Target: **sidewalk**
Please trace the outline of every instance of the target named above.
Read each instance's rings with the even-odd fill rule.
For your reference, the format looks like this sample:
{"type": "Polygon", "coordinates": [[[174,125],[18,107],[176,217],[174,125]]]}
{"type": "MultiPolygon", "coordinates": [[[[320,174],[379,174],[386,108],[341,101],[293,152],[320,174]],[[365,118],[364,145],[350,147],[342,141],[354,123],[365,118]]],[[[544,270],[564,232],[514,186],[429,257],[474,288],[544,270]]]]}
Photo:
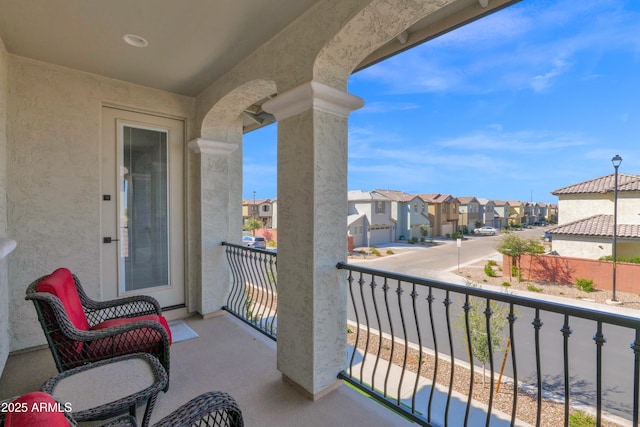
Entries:
{"type": "MultiPolygon", "coordinates": [[[[412,400],[417,374],[407,370],[402,374],[402,368],[392,364],[383,359],[378,359],[375,377],[373,374],[376,362],[375,357],[369,354],[365,355],[362,350],[358,350],[355,357],[359,362],[353,366],[354,374],[359,375],[362,368],[362,382],[373,386],[377,390],[383,393],[388,370],[387,387],[387,395],[395,399],[398,395],[398,390],[403,405],[409,410],[412,405],[412,400]]],[[[467,396],[453,390],[451,397],[448,413],[448,425],[455,426],[463,426],[467,404],[467,396]]],[[[436,384],[431,409],[431,422],[444,426],[448,389],[440,384],[436,384]]],[[[428,404],[432,386],[431,380],[424,377],[417,377],[416,411],[426,418],[428,413],[428,404]]],[[[480,402],[472,401],[469,416],[468,427],[477,427],[486,426],[487,411],[488,407],[480,402]]],[[[491,427],[510,427],[510,416],[493,408],[490,423],[491,427]]],[[[533,427],[529,424],[516,419],[515,425],[519,427],[533,427]]],[[[349,346],[349,352],[348,356],[350,361],[354,350],[353,346],[349,346]]]]}

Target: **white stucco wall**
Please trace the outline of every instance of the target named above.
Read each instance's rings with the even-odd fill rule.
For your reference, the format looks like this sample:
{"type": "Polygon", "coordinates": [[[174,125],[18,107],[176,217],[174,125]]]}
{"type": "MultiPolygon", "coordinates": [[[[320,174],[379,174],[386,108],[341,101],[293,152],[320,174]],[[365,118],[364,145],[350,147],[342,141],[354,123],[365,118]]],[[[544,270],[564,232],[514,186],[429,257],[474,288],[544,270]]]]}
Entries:
{"type": "Polygon", "coordinates": [[[618,222],[621,224],[640,224],[640,192],[618,192],[618,222]]]}
{"type": "MultiPolygon", "coordinates": [[[[7,207],[6,203],[7,147],[6,129],[7,117],[6,113],[7,109],[7,82],[8,56],[1,38],[0,41],[0,238],[7,236],[7,207]]],[[[0,374],[4,368],[9,351],[10,346],[9,331],[9,298],[8,281],[7,260],[0,260],[0,374]]]]}
{"type": "Polygon", "coordinates": [[[595,259],[612,254],[612,244],[611,239],[595,239],[594,237],[580,236],[567,236],[553,235],[552,250],[556,252],[561,256],[566,256],[580,258],[595,259]]]}
{"type": "Polygon", "coordinates": [[[19,57],[8,55],[7,157],[8,161],[7,193],[9,234],[18,242],[18,247],[9,260],[9,280],[10,322],[13,350],[44,343],[44,337],[37,321],[32,303],[24,300],[25,289],[30,282],[60,266],[67,266],[78,275],[90,296],[101,299],[100,274],[101,265],[100,216],[100,191],[101,169],[100,148],[101,106],[105,103],[187,119],[187,142],[192,135],[195,99],[130,84],[19,57]]]}
{"type": "Polygon", "coordinates": [[[612,195],[602,194],[577,195],[561,195],[558,202],[558,223],[560,225],[565,224],[599,214],[604,214],[613,215],[613,209],[612,195]]]}
{"type": "MultiPolygon", "coordinates": [[[[613,215],[614,212],[613,193],[607,193],[603,194],[578,194],[564,195],[560,196],[558,203],[559,217],[559,225],[564,224],[599,214],[613,215]]],[[[618,192],[618,224],[640,224],[640,192],[618,192]]]]}

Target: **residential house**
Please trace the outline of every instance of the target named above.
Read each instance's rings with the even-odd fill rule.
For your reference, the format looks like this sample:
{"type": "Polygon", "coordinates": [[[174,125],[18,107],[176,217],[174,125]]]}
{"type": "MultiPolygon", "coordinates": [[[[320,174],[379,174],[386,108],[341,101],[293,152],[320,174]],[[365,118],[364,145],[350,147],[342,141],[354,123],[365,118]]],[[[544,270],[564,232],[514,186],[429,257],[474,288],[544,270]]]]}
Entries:
{"type": "Polygon", "coordinates": [[[535,218],[534,223],[548,222],[550,221],[548,215],[548,205],[545,203],[541,202],[537,202],[535,205],[534,214],[535,218]]]}
{"type": "MultiPolygon", "coordinates": [[[[347,91],[347,79],[355,71],[511,4],[508,0],[425,2],[401,0],[280,0],[258,2],[180,2],[161,0],[150,2],[43,2],[37,7],[25,7],[24,1],[3,2],[0,17],[0,237],[9,236],[17,248],[0,261],[0,371],[4,370],[8,353],[46,344],[31,303],[24,300],[26,285],[59,266],[69,267],[82,280],[90,297],[104,299],[126,295],[130,288],[117,269],[126,267],[122,248],[129,238],[153,223],[153,239],[139,239],[137,250],[171,273],[171,280],[152,292],[173,318],[194,314],[209,317],[226,304],[232,283],[223,242],[241,243],[244,133],[266,123],[278,121],[278,338],[275,364],[283,377],[313,399],[335,390],[341,382],[336,377],[346,366],[347,295],[344,274],[335,267],[346,259],[348,115],[365,102],[347,91]],[[125,219],[135,211],[149,220],[136,222],[138,230],[128,229],[125,219]],[[132,192],[146,195],[143,201],[130,201],[132,192]],[[149,40],[124,34],[137,33],[149,40]]],[[[264,407],[243,407],[249,426],[264,414],[264,407]]],[[[352,425],[371,425],[365,419],[352,425]]]]}
{"type": "Polygon", "coordinates": [[[491,226],[500,229],[499,221],[496,221],[497,214],[495,210],[495,205],[494,201],[484,198],[477,198],[479,205],[479,219],[482,223],[481,225],[491,226]]]}
{"type": "Polygon", "coordinates": [[[460,200],[459,211],[460,215],[459,220],[460,227],[467,227],[468,230],[472,231],[476,228],[478,223],[484,223],[481,218],[480,203],[476,197],[470,196],[463,197],[458,197],[459,202],[460,200]]]}
{"type": "Polygon", "coordinates": [[[511,214],[510,205],[508,201],[498,200],[494,200],[493,203],[495,215],[494,220],[494,227],[499,229],[509,226],[509,219],[511,214]]]}
{"type": "Polygon", "coordinates": [[[408,240],[430,236],[430,224],[428,214],[428,203],[416,195],[412,195],[401,191],[391,190],[374,190],[373,193],[380,194],[391,201],[390,219],[396,224],[395,240],[408,240]]]}
{"type": "Polygon", "coordinates": [[[524,213],[523,217],[522,222],[525,225],[532,225],[535,221],[536,216],[535,213],[536,208],[536,204],[532,202],[524,202],[524,213]]]}
{"type": "Polygon", "coordinates": [[[525,207],[527,203],[515,200],[507,202],[509,203],[509,215],[508,222],[509,226],[521,225],[525,224],[525,207]]]}
{"type": "Polygon", "coordinates": [[[558,204],[548,204],[547,207],[547,217],[546,215],[547,221],[551,224],[556,224],[558,223],[559,215],[559,209],[558,204]]]}
{"type": "MultiPolygon", "coordinates": [[[[561,188],[552,192],[558,199],[559,220],[558,225],[550,230],[553,236],[553,250],[563,256],[597,259],[612,254],[614,221],[614,192],[615,176],[612,174],[561,188]]],[[[618,181],[617,225],[617,243],[616,254],[620,257],[637,256],[640,252],[640,175],[619,174],[618,181]]]]}
{"type": "Polygon", "coordinates": [[[458,208],[460,203],[458,199],[448,194],[431,194],[420,194],[419,197],[428,204],[429,219],[431,226],[430,236],[441,236],[452,235],[458,228],[458,223],[459,215],[458,208]]]}
{"type": "Polygon", "coordinates": [[[273,214],[274,210],[272,201],[269,199],[264,199],[258,206],[258,217],[262,223],[262,228],[273,228],[273,214]]]}
{"type": "Polygon", "coordinates": [[[391,218],[391,200],[377,193],[358,190],[348,191],[348,235],[354,237],[354,247],[363,246],[371,247],[382,244],[389,243],[395,240],[395,225],[391,218]]]}
{"type": "Polygon", "coordinates": [[[243,223],[252,218],[254,218],[260,221],[262,228],[273,228],[273,215],[274,211],[273,206],[273,202],[269,199],[255,200],[247,199],[243,199],[242,204],[242,209],[243,223]]]}
{"type": "Polygon", "coordinates": [[[254,201],[250,199],[242,199],[242,213],[243,223],[252,218],[258,218],[258,212],[259,210],[258,208],[260,200],[254,201]]]}

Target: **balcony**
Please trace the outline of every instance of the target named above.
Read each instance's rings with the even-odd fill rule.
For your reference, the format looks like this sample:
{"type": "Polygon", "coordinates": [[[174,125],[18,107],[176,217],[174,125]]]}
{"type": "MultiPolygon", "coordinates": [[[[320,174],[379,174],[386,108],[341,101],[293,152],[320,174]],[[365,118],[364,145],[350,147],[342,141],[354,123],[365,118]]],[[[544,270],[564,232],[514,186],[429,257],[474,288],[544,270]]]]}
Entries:
{"type": "MultiPolygon", "coordinates": [[[[284,380],[276,365],[277,306],[276,253],[233,245],[224,245],[233,283],[225,313],[206,319],[192,317],[185,321],[200,337],[176,343],[171,348],[171,387],[168,393],[160,395],[151,421],[156,421],[195,396],[210,390],[224,390],[235,397],[243,411],[246,425],[260,426],[317,425],[380,425],[469,426],[550,425],[544,417],[553,414],[554,425],[568,425],[568,413],[578,409],[592,413],[599,426],[637,425],[640,354],[640,320],[469,287],[449,284],[343,264],[338,265],[349,287],[349,326],[343,338],[349,343],[341,378],[353,387],[344,385],[312,403],[302,390],[284,380]],[[484,342],[509,341],[510,352],[494,351],[494,345],[487,345],[488,360],[484,369],[475,362],[480,347],[470,343],[485,330],[484,342]],[[507,322],[501,327],[495,323],[500,316],[507,322]]],[[[0,382],[0,399],[38,389],[45,380],[57,373],[47,348],[10,356],[0,382]]]]}
{"type": "MultiPolygon", "coordinates": [[[[176,343],[171,347],[171,385],[168,393],[160,393],[151,420],[151,425],[193,397],[210,390],[221,390],[230,393],[239,403],[247,426],[360,426],[364,425],[385,427],[411,425],[408,421],[354,390],[344,386],[315,402],[309,400],[293,386],[283,381],[282,376],[276,367],[275,342],[262,335],[227,313],[208,319],[190,318],[185,321],[200,337],[176,343]]],[[[49,349],[44,349],[10,356],[0,382],[0,400],[29,391],[39,389],[44,381],[57,373],[49,349]]]]}

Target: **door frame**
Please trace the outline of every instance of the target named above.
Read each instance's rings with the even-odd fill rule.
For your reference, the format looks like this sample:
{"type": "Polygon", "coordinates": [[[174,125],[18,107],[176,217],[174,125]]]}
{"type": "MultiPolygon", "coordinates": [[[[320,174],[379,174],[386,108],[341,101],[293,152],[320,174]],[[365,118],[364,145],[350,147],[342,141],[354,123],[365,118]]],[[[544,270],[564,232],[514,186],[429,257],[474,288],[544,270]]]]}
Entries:
{"type": "MultiPolygon", "coordinates": [[[[105,102],[100,107],[101,128],[105,127],[104,118],[104,110],[108,109],[121,111],[125,114],[130,113],[182,122],[182,145],[181,149],[182,159],[182,202],[181,206],[182,218],[181,230],[182,236],[182,274],[183,302],[179,304],[164,306],[162,310],[184,309],[189,307],[189,261],[188,226],[189,185],[187,140],[188,126],[188,121],[186,117],[172,115],[105,102]]],[[[100,238],[102,242],[103,232],[102,227],[104,223],[102,201],[104,174],[104,160],[102,156],[104,148],[104,128],[100,135],[100,148],[99,152],[101,157],[100,166],[100,238]]],[[[104,270],[103,251],[107,249],[101,241],[100,246],[100,293],[104,295],[105,286],[110,286],[104,282],[104,270]]],[[[120,295],[119,282],[115,287],[119,298],[124,296],[145,294],[145,291],[129,291],[124,294],[120,295]]],[[[140,123],[135,120],[123,120],[133,124],[140,124],[143,128],[145,123],[140,123]]],[[[119,132],[119,124],[115,123],[116,132],[119,132]]],[[[116,133],[115,138],[119,138],[116,133]]]]}

